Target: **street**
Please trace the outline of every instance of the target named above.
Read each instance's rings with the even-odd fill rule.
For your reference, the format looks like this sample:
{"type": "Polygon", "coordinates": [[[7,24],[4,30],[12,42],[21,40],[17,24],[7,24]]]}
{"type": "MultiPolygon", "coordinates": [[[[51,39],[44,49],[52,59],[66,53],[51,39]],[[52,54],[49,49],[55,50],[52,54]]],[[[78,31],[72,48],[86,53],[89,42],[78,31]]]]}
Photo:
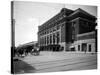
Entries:
{"type": "Polygon", "coordinates": [[[88,54],[80,53],[74,53],[58,52],[41,52],[39,56],[37,56],[29,55],[23,58],[20,58],[20,61],[16,62],[17,63],[16,66],[16,71],[18,71],[14,73],[34,73],[45,72],[49,72],[62,71],[77,70],[81,70],[92,69],[96,69],[97,67],[97,56],[96,54],[92,54],[86,53],[88,54]],[[20,62],[24,62],[24,64],[22,63],[20,62]],[[18,67],[19,66],[21,67],[18,67]]]}

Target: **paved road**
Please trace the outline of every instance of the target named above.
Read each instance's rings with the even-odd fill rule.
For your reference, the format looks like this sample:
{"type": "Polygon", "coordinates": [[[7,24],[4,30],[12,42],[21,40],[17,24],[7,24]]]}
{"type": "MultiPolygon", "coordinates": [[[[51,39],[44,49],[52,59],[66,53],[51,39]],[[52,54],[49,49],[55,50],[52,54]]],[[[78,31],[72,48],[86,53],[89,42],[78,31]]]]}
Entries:
{"type": "Polygon", "coordinates": [[[48,72],[61,71],[75,70],[79,70],[92,69],[96,69],[97,67],[97,61],[96,56],[89,56],[91,57],[87,56],[89,57],[79,57],[71,59],[66,59],[62,60],[54,61],[49,62],[41,63],[32,64],[32,66],[34,66],[36,70],[34,71],[37,72],[48,72]]]}
{"type": "Polygon", "coordinates": [[[37,56],[37,57],[35,57],[34,56],[32,57],[31,55],[30,57],[26,57],[26,58],[22,59],[22,61],[28,64],[28,67],[26,67],[27,68],[27,70],[26,69],[24,71],[25,65],[23,65],[23,67],[21,67],[22,68],[21,71],[19,71],[18,73],[27,73],[28,72],[28,73],[31,72],[31,73],[39,73],[39,72],[69,71],[69,70],[86,70],[86,69],[96,69],[97,68],[97,55],[95,54],[94,55],[91,55],[89,54],[89,55],[86,55],[86,54],[85,55],[79,55],[79,56],[77,56],[75,55],[74,57],[73,55],[69,55],[69,57],[67,57],[68,55],[67,56],[63,56],[61,60],[61,56],[58,55],[58,57],[57,57],[57,55],[54,55],[54,56],[44,56],[43,57],[41,56],[39,57],[37,56]],[[39,60],[36,60],[36,61],[33,58],[40,58],[39,60]],[[57,58],[53,58],[53,57],[57,57],[57,58]],[[73,57],[70,57],[70,56],[73,56],[73,57]],[[59,60],[57,58],[60,58],[59,60]],[[40,59],[42,60],[40,61],[40,59]],[[43,61],[42,58],[43,58],[43,61]],[[28,68],[29,67],[29,69],[28,68]],[[44,58],[45,57],[45,58],[44,58]],[[65,57],[66,57],[66,58],[65,57]],[[52,58],[52,59],[51,59],[52,58]],[[33,60],[32,59],[33,59],[33,60]],[[45,59],[45,60],[44,59],[45,59]],[[51,60],[50,60],[51,59],[51,60]],[[55,59],[56,59],[56,60],[55,59]],[[48,61],[49,60],[49,61],[48,61]],[[39,61],[39,62],[38,62],[39,61]],[[24,67],[24,68],[23,68],[24,67]],[[23,70],[22,69],[23,69],[23,70]]]}

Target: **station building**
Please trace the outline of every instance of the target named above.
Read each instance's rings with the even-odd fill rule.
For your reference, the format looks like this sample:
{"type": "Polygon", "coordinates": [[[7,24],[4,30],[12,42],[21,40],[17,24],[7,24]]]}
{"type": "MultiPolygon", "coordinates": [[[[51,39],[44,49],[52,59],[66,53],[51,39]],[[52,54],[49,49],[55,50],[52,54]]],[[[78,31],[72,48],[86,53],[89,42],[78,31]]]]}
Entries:
{"type": "Polygon", "coordinates": [[[64,51],[86,51],[85,49],[83,50],[83,47],[91,49],[94,49],[89,47],[94,47],[95,49],[96,39],[96,32],[95,28],[97,24],[96,23],[96,17],[90,14],[84,10],[79,8],[75,10],[71,10],[66,8],[62,8],[60,12],[49,20],[43,24],[38,27],[38,43],[41,50],[51,50],[56,51],[54,50],[59,51],[60,49],[60,48],[64,51]],[[87,45],[88,42],[88,47],[87,45]],[[80,43],[77,43],[78,42],[80,43]],[[81,50],[78,50],[79,49],[81,50]]]}

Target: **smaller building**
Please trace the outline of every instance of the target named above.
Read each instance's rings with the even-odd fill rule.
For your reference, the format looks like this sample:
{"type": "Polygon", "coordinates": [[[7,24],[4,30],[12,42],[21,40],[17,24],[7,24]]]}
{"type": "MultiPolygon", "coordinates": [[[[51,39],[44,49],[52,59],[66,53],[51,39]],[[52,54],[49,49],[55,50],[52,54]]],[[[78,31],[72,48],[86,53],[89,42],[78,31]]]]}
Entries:
{"type": "Polygon", "coordinates": [[[96,45],[97,42],[96,41],[97,36],[96,38],[96,32],[94,31],[92,32],[91,32],[80,34],[77,35],[77,40],[75,41],[71,44],[70,44],[69,48],[71,48],[68,50],[72,51],[81,52],[89,53],[93,53],[97,52],[96,45]]]}
{"type": "Polygon", "coordinates": [[[30,52],[34,47],[38,47],[38,45],[37,41],[31,41],[33,42],[26,43],[21,45],[16,48],[17,51],[22,50],[24,53],[25,51],[30,52]]]}

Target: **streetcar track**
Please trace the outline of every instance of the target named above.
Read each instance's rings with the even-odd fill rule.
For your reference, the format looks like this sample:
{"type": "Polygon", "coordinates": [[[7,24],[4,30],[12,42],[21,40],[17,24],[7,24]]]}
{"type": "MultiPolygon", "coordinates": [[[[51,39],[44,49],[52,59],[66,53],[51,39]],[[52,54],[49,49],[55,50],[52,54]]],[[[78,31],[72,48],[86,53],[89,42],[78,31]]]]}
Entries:
{"type": "MultiPolygon", "coordinates": [[[[54,66],[45,68],[34,70],[37,71],[48,69],[60,67],[72,65],[83,63],[92,62],[90,61],[85,61],[83,62],[79,62],[70,64],[62,65],[54,66]]],[[[95,60],[95,62],[96,62],[96,61],[95,60]]]]}
{"type": "MultiPolygon", "coordinates": [[[[65,59],[61,60],[63,59],[60,60],[50,61],[41,62],[37,63],[29,63],[32,64],[38,64],[47,63],[60,61],[69,60],[77,59],[82,58],[88,58],[86,57],[78,57],[74,58],[65,59]]],[[[98,55],[95,55],[95,59],[97,56],[98,55]]],[[[90,58],[92,56],[87,57],[90,58]]],[[[21,60],[23,61],[22,58],[21,60]]]]}
{"type": "MultiPolygon", "coordinates": [[[[78,60],[80,61],[81,60],[85,60],[88,59],[89,60],[91,59],[84,57],[84,58],[79,57],[81,58],[69,59],[67,59],[54,61],[47,62],[41,63],[36,63],[32,65],[35,66],[39,66],[52,64],[58,63],[69,62],[73,61],[76,60],[74,61],[78,60]],[[85,58],[86,58],[86,59],[83,59],[85,58]]],[[[91,58],[96,60],[98,59],[95,58],[91,58]]]]}

